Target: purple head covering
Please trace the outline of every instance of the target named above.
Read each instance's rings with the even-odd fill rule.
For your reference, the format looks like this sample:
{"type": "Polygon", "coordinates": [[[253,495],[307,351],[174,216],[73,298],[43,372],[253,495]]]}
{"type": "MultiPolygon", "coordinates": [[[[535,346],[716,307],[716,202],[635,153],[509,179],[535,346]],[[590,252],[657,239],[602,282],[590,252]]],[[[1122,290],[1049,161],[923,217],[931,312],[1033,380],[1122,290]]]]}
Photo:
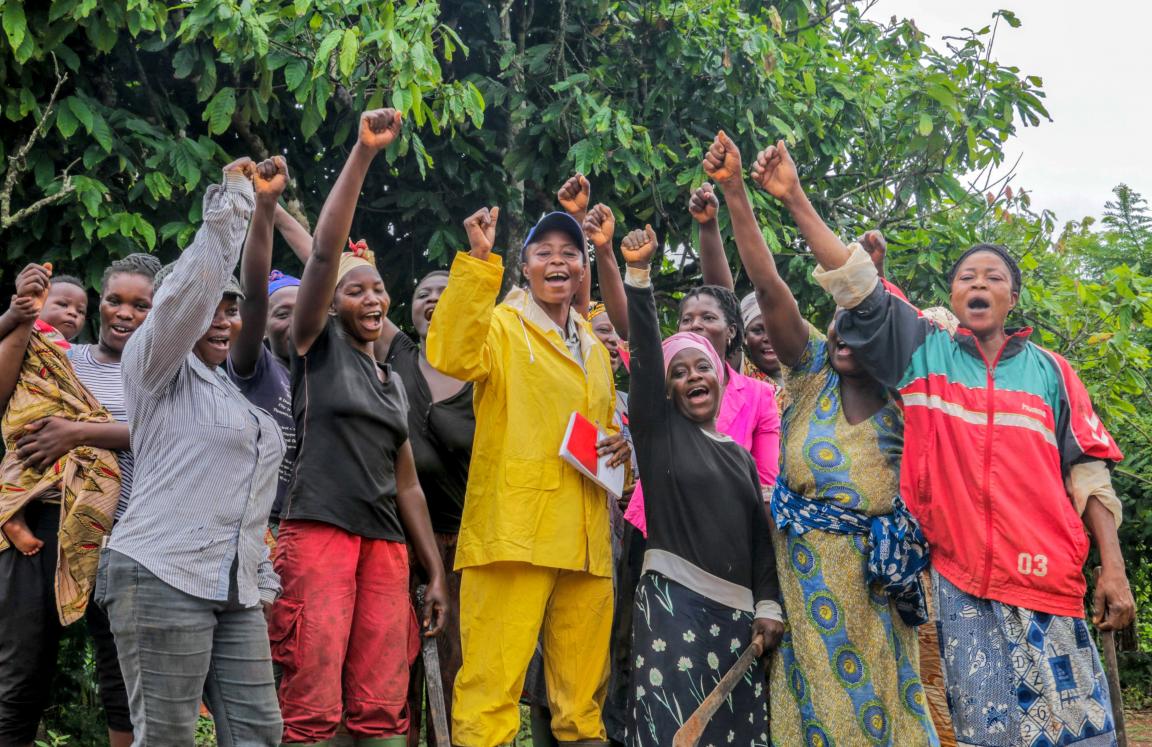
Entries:
{"type": "Polygon", "coordinates": [[[294,287],[300,285],[300,280],[293,276],[287,275],[278,270],[272,270],[268,279],[268,296],[285,287],[294,287]]]}

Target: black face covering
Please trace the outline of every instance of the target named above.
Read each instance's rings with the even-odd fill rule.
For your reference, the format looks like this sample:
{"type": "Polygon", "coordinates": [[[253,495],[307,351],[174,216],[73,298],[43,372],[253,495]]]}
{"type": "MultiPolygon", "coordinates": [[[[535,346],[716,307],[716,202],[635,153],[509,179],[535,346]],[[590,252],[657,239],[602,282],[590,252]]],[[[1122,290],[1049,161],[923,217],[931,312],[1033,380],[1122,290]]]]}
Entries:
{"type": "Polygon", "coordinates": [[[949,270],[947,277],[950,286],[959,268],[965,260],[976,253],[985,252],[993,253],[1002,259],[1010,272],[1013,292],[1019,292],[1022,284],[1022,278],[1021,271],[1016,261],[1004,246],[992,244],[978,244],[965,251],[949,270]]]}

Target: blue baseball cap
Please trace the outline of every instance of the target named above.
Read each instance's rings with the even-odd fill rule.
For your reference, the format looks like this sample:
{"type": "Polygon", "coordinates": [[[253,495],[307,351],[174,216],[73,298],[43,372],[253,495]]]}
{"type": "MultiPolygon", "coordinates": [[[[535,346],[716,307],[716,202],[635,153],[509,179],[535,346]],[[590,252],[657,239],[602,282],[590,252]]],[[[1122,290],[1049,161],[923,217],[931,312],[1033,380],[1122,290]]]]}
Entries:
{"type": "Polygon", "coordinates": [[[584,252],[586,241],[581,227],[578,221],[566,212],[557,211],[545,214],[529,232],[521,250],[521,262],[525,260],[527,247],[535,241],[537,237],[551,231],[559,231],[569,236],[582,251],[586,263],[588,254],[584,252]]]}

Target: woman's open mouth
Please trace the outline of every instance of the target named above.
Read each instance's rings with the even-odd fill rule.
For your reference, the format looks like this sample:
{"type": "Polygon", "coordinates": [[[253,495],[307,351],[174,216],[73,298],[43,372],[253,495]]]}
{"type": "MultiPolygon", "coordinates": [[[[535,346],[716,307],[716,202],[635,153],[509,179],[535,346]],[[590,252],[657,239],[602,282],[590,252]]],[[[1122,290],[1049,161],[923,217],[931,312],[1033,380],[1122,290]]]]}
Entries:
{"type": "Polygon", "coordinates": [[[686,398],[689,403],[700,403],[704,401],[708,398],[710,393],[708,388],[705,386],[694,386],[686,391],[686,398]]]}
{"type": "Polygon", "coordinates": [[[375,311],[373,312],[368,312],[361,317],[361,323],[364,328],[372,330],[377,329],[382,325],[382,312],[375,311]]]}
{"type": "Polygon", "coordinates": [[[970,311],[983,311],[992,308],[990,303],[985,297],[972,297],[967,304],[967,309],[970,311]]]}
{"type": "Polygon", "coordinates": [[[551,286],[566,286],[569,280],[569,274],[564,272],[549,272],[544,277],[546,283],[551,286]]]}

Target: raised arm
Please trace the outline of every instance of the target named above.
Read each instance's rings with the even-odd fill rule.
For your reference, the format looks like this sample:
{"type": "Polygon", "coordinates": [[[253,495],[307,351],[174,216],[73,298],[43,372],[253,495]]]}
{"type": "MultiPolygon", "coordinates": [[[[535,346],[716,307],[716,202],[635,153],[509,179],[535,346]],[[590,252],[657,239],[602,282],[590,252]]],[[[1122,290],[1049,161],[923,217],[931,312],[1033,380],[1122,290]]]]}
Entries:
{"type": "MultiPolygon", "coordinates": [[[[628,340],[628,303],[619,269],[613,249],[613,238],[615,226],[615,218],[611,209],[603,204],[597,204],[588,214],[583,223],[583,229],[586,237],[596,249],[596,268],[600,288],[601,300],[605,305],[609,318],[619,337],[624,340],[628,340]]],[[[584,273],[587,278],[591,273],[584,273]]]]}
{"type": "MultiPolygon", "coordinates": [[[[566,181],[557,193],[557,199],[564,211],[573,217],[578,223],[583,224],[587,215],[590,198],[590,183],[583,174],[577,173],[566,181]]],[[[591,273],[585,272],[580,286],[573,301],[573,306],[582,316],[587,313],[591,299],[591,273]]],[[[585,267],[589,265],[586,258],[585,267]]],[[[587,256],[587,246],[584,250],[587,256]]]]}
{"type": "Polygon", "coordinates": [[[821,267],[826,270],[838,269],[848,261],[850,251],[839,238],[824,222],[816,212],[799,182],[795,165],[783,140],[779,140],[776,144],[765,149],[757,159],[752,178],[770,194],[780,200],[789,211],[802,235],[821,267]]]}
{"type": "Polygon", "coordinates": [[[500,358],[499,339],[493,332],[491,322],[503,275],[503,264],[500,256],[492,254],[500,208],[482,208],[465,220],[464,225],[471,247],[470,253],[459,252],[452,265],[447,286],[439,300],[430,324],[425,343],[425,351],[429,364],[441,372],[459,380],[479,381],[487,378],[500,358]]]}
{"type": "Polygon", "coordinates": [[[615,226],[615,219],[612,210],[605,205],[599,203],[589,214],[583,226],[585,235],[596,249],[596,268],[602,301],[605,305],[608,316],[619,337],[626,342],[629,338],[629,321],[628,302],[616,257],[613,248],[613,237],[615,226]]]}
{"type": "Polygon", "coordinates": [[[204,199],[203,222],[189,247],[185,249],[155,296],[153,308],[126,345],[122,367],[126,384],[130,382],[154,393],[172,381],[197,340],[208,327],[227,280],[236,266],[253,208],[253,190],[249,176],[254,165],[250,159],[243,158],[225,167],[223,184],[209,186],[204,199]]]}
{"type": "Polygon", "coordinates": [[[50,269],[40,264],[29,264],[18,274],[16,282],[16,293],[13,297],[10,308],[3,316],[4,324],[10,330],[0,338],[0,415],[6,411],[10,399],[16,388],[24,358],[32,333],[34,323],[47,295],[50,285],[50,269]]]}
{"type": "Polygon", "coordinates": [[[797,363],[805,350],[808,338],[807,326],[789,287],[779,274],[774,258],[765,241],[755,216],[744,182],[741,156],[735,145],[725,133],[720,132],[710,147],[704,161],[704,170],[720,184],[727,202],[737,247],[746,272],[753,283],[769,339],[781,362],[790,368],[797,363]]]}
{"type": "Polygon", "coordinates": [[[306,264],[312,253],[313,238],[306,228],[283,207],[278,204],[275,206],[274,223],[276,229],[289,245],[302,264],[306,264]]]}
{"type": "Polygon", "coordinates": [[[241,329],[230,351],[232,370],[241,377],[251,377],[259,358],[267,323],[268,301],[268,277],[271,267],[274,216],[278,200],[287,184],[287,166],[283,157],[276,156],[257,165],[253,170],[252,179],[255,196],[255,206],[241,260],[241,282],[244,298],[240,303],[241,329]]]}
{"type": "Polygon", "coordinates": [[[641,438],[659,428],[667,412],[667,402],[661,336],[651,281],[651,260],[658,245],[654,231],[648,226],[643,230],[634,230],[625,237],[621,246],[621,252],[628,267],[625,285],[628,301],[628,315],[632,337],[630,341],[631,357],[631,385],[629,397],[629,415],[633,433],[641,438]]]}
{"type": "Polygon", "coordinates": [[[324,327],[337,283],[340,256],[346,242],[366,174],[376,155],[399,137],[402,115],[392,109],[379,109],[361,114],[358,138],[320,213],[313,239],[313,251],[303,271],[292,322],[292,341],[299,355],[305,355],[324,327]]]}
{"type": "Polygon", "coordinates": [[[22,327],[33,323],[37,317],[34,299],[13,295],[9,309],[0,316],[0,339],[4,339],[22,327]]]}
{"type": "Polygon", "coordinates": [[[704,283],[724,287],[734,291],[735,287],[734,279],[728,262],[719,228],[717,217],[719,202],[710,183],[706,182],[694,191],[689,201],[689,212],[699,225],[699,250],[702,273],[704,283]]]}

